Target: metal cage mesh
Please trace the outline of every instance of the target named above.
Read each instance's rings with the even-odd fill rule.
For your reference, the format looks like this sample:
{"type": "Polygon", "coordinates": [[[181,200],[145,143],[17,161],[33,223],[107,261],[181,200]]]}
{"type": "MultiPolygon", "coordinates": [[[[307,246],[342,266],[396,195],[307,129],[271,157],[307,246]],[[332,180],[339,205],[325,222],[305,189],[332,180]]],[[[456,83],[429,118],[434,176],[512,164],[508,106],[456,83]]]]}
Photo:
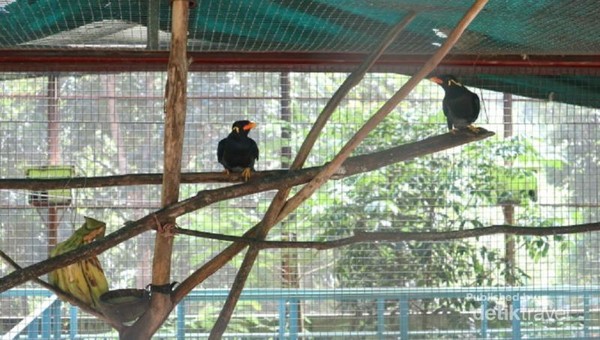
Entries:
{"type": "MultiPolygon", "coordinates": [[[[407,54],[430,53],[439,46],[473,1],[456,1],[430,0],[425,3],[419,0],[392,1],[300,0],[282,2],[264,1],[196,1],[197,6],[190,11],[189,51],[268,51],[312,51],[369,52],[390,27],[411,11],[417,12],[417,17],[390,48],[389,52],[407,54]]],[[[21,49],[55,48],[141,49],[168,50],[170,25],[170,2],[166,0],[147,1],[15,0],[3,0],[0,4],[0,47],[21,49]]],[[[596,39],[598,7],[594,0],[538,2],[511,0],[513,1],[489,2],[454,49],[454,53],[476,54],[580,54],[591,55],[599,53],[596,39]]]]}
{"type": "MultiPolygon", "coordinates": [[[[476,238],[431,242],[363,243],[326,251],[283,249],[262,251],[225,336],[231,337],[384,338],[409,336],[413,339],[466,338],[592,338],[598,334],[598,259],[597,232],[543,237],[508,237],[501,234],[476,238]]],[[[458,73],[483,100],[478,125],[497,133],[489,139],[329,183],[269,234],[272,240],[323,241],[351,235],[355,231],[449,231],[503,224],[542,227],[589,223],[598,221],[598,109],[527,97],[527,88],[507,84],[502,92],[485,91],[485,77],[458,73]]],[[[163,89],[166,75],[158,71],[109,74],[52,74],[33,77],[23,74],[2,74],[7,80],[0,82],[0,166],[2,178],[24,178],[27,169],[50,165],[71,165],[77,177],[162,172],[163,89]]],[[[196,71],[189,76],[187,121],[182,172],[221,171],[215,155],[216,143],[229,132],[232,121],[249,117],[260,125],[250,133],[261,149],[257,171],[286,168],[309,129],[317,114],[347,75],[317,71],[301,73],[196,71]]],[[[23,267],[47,258],[50,221],[57,226],[59,242],[69,236],[85,214],[107,222],[108,233],[159,208],[160,187],[147,185],[73,190],[70,204],[53,209],[30,205],[31,191],[1,190],[0,248],[23,267]]],[[[4,335],[20,320],[41,310],[38,324],[29,324],[31,334],[79,334],[87,338],[116,338],[107,327],[63,304],[46,305],[49,294],[29,283],[0,295],[4,335]]],[[[442,89],[424,80],[359,148],[358,155],[447,132],[441,108],[442,89]]],[[[329,160],[372,113],[408,78],[398,74],[372,73],[351,92],[329,122],[306,165],[315,167],[329,160]]],[[[243,257],[239,256],[202,284],[178,306],[157,336],[165,337],[206,338],[243,257]]],[[[181,227],[238,236],[261,219],[274,193],[266,192],[212,205],[177,219],[181,227]]],[[[142,288],[150,283],[154,233],[145,233],[99,256],[112,288],[142,288]]],[[[229,243],[177,235],[173,260],[173,280],[180,281],[229,243]]],[[[183,184],[181,198],[226,184],[183,184]]],[[[0,262],[2,276],[13,270],[4,262],[0,262]]],[[[539,78],[538,88],[546,87],[545,78],[539,78]]],[[[581,83],[581,94],[593,91],[581,83]]]]}

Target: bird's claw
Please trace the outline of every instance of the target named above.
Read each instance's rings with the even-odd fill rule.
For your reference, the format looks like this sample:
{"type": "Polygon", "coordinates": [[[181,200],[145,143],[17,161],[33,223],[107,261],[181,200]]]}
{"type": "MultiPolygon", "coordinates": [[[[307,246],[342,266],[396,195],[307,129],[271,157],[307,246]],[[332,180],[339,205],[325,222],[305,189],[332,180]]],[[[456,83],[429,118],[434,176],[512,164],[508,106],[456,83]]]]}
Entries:
{"type": "Polygon", "coordinates": [[[251,168],[244,168],[244,169],[241,174],[245,182],[246,182],[250,179],[252,171],[251,168]]]}
{"type": "Polygon", "coordinates": [[[473,126],[475,125],[469,125],[468,124],[467,129],[470,131],[476,134],[480,132],[481,129],[478,127],[473,126]]]}

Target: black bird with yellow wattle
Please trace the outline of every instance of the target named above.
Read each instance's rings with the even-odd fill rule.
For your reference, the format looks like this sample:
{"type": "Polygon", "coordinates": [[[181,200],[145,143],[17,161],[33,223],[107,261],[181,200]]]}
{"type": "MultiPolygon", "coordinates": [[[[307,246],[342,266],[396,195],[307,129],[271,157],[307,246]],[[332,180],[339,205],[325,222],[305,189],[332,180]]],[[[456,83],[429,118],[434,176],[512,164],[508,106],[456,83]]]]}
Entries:
{"type": "Polygon", "coordinates": [[[480,129],[472,125],[478,118],[480,111],[480,100],[477,94],[473,93],[465,87],[452,75],[443,75],[430,78],[430,80],[438,84],[444,89],[445,93],[443,100],[443,111],[447,121],[448,129],[454,134],[455,130],[466,128],[476,133],[480,129]]]}
{"type": "Polygon", "coordinates": [[[252,138],[248,137],[249,131],[256,126],[256,123],[246,120],[241,120],[233,123],[231,131],[227,138],[222,139],[218,144],[217,154],[218,160],[224,167],[226,173],[233,172],[241,172],[245,182],[250,178],[251,174],[254,170],[255,161],[259,159],[259,150],[257,144],[252,138]]]}

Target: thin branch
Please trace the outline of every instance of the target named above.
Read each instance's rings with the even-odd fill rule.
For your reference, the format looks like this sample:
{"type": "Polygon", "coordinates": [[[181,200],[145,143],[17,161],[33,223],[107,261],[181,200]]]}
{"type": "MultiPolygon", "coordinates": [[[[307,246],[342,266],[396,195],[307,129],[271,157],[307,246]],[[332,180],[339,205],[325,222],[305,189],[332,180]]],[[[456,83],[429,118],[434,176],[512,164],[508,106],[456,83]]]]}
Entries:
{"type": "MultiPolygon", "coordinates": [[[[79,248],[31,265],[21,270],[17,270],[5,276],[0,279],[0,292],[1,292],[65,266],[91,257],[107,250],[146,231],[156,228],[156,218],[161,223],[221,201],[266,191],[279,189],[283,186],[304,184],[308,182],[319,171],[320,167],[316,167],[293,171],[286,171],[280,174],[251,179],[247,182],[216,189],[204,190],[192,197],[163,208],[134,222],[129,222],[116,231],[109,234],[102,239],[96,240],[79,248]]],[[[494,133],[482,129],[479,133],[475,134],[465,131],[460,131],[455,134],[447,133],[404,145],[373,153],[349,158],[332,178],[339,179],[362,173],[372,171],[385,166],[449,149],[461,145],[491,137],[494,133]]],[[[175,290],[174,299],[180,299],[198,284],[203,281],[203,275],[196,274],[185,279],[175,290]]],[[[221,260],[225,259],[231,254],[218,254],[214,261],[206,264],[216,266],[215,271],[222,266],[221,260]]],[[[241,247],[235,247],[232,257],[246,247],[242,243],[241,247]]]]}
{"type": "Polygon", "coordinates": [[[501,234],[525,236],[551,236],[573,234],[600,231],[600,222],[565,226],[537,227],[530,227],[506,225],[494,225],[473,229],[439,232],[373,232],[355,231],[353,236],[329,241],[270,241],[249,237],[243,237],[211,233],[185,229],[177,229],[177,233],[195,237],[249,244],[261,249],[271,249],[292,248],[322,250],[337,248],[359,243],[396,242],[418,241],[423,242],[439,242],[501,234]]]}
{"type": "MultiPolygon", "coordinates": [[[[99,311],[82,301],[74,296],[63,291],[59,288],[39,278],[35,278],[33,281],[50,291],[57,295],[61,300],[65,301],[94,316],[101,320],[105,321],[109,324],[114,328],[118,330],[124,326],[121,323],[106,316],[99,311]]],[[[0,249],[0,258],[2,258],[16,270],[20,270],[23,268],[17,263],[9,256],[0,249]]]]}
{"type": "MultiPolygon", "coordinates": [[[[379,45],[365,60],[359,67],[350,74],[330,99],[322,110],[300,148],[290,168],[292,171],[302,168],[322,130],[333,113],[351,89],[361,81],[366,73],[398,35],[417,15],[413,12],[409,12],[405,18],[393,27],[383,38],[379,45]]],[[[209,339],[220,339],[225,331],[252,268],[258,255],[260,249],[251,247],[246,254],[230,290],[228,297],[210,333],[209,339]]],[[[291,186],[287,186],[278,190],[261,222],[255,226],[257,230],[257,238],[264,239],[276,222],[278,216],[288,197],[291,186]]]]}
{"type": "Polygon", "coordinates": [[[322,250],[331,249],[358,243],[395,242],[417,241],[424,242],[437,242],[486,236],[497,234],[504,234],[526,236],[551,236],[582,233],[596,231],[600,231],[600,222],[567,226],[539,227],[529,227],[506,225],[494,225],[475,229],[471,229],[442,232],[364,232],[358,231],[352,236],[345,238],[331,241],[317,242],[266,241],[259,246],[264,249],[269,248],[298,248],[322,250]]]}
{"type": "Polygon", "coordinates": [[[367,136],[418,84],[421,80],[433,71],[458,40],[464,31],[486,4],[488,0],[477,0],[471,7],[456,26],[443,44],[422,67],[419,71],[415,74],[375,113],[355,134],[344,146],[336,156],[314,178],[287,201],[277,219],[279,222],[293,211],[308,198],[332,176],[353,151],[367,136]]]}
{"type": "Polygon", "coordinates": [[[301,146],[291,166],[292,169],[298,169],[302,168],[322,130],[333,113],[352,88],[356,86],[364,77],[367,72],[402,31],[413,21],[416,16],[415,12],[409,11],[407,15],[388,32],[383,38],[379,45],[347,78],[344,82],[333,95],[327,103],[318,117],[301,146]]]}

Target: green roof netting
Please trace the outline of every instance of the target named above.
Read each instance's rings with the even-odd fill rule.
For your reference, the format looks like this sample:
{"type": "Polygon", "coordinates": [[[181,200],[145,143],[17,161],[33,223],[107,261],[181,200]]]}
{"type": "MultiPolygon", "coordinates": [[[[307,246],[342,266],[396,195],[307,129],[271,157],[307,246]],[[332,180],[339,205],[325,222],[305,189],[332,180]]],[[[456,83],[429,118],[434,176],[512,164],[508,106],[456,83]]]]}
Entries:
{"type": "MultiPolygon", "coordinates": [[[[199,0],[190,13],[189,38],[189,51],[258,51],[263,52],[303,51],[368,52],[391,26],[412,10],[418,15],[388,50],[393,53],[429,53],[437,47],[470,6],[473,1],[421,0],[299,0],[277,1],[255,0],[199,0]]],[[[15,48],[97,46],[123,48],[146,48],[148,28],[158,30],[158,49],[168,49],[170,18],[169,0],[150,1],[86,0],[0,0],[0,47],[15,48]],[[154,10],[149,7],[153,1],[156,5],[154,10]]],[[[465,33],[453,52],[467,54],[596,54],[600,52],[598,38],[600,7],[596,0],[560,1],[493,0],[489,2],[465,33]]]]}
{"type": "MultiPolygon", "coordinates": [[[[188,50],[192,52],[304,52],[367,53],[378,45],[382,36],[411,11],[416,12],[416,17],[391,45],[385,53],[403,55],[427,55],[436,50],[474,1],[459,0],[293,0],[279,1],[257,0],[199,0],[190,12],[188,50]]],[[[48,49],[59,52],[67,49],[154,50],[165,51],[169,48],[171,11],[170,0],[0,0],[0,48],[14,51],[48,49]]],[[[560,56],[575,55],[593,59],[599,54],[600,6],[598,0],[491,0],[471,24],[451,51],[450,55],[493,56],[547,55],[560,56]]],[[[565,72],[554,75],[536,75],[534,71],[512,75],[508,73],[474,75],[478,70],[474,68],[462,79],[465,84],[499,91],[510,88],[513,93],[593,107],[600,107],[596,94],[600,84],[597,72],[565,72]]]]}

